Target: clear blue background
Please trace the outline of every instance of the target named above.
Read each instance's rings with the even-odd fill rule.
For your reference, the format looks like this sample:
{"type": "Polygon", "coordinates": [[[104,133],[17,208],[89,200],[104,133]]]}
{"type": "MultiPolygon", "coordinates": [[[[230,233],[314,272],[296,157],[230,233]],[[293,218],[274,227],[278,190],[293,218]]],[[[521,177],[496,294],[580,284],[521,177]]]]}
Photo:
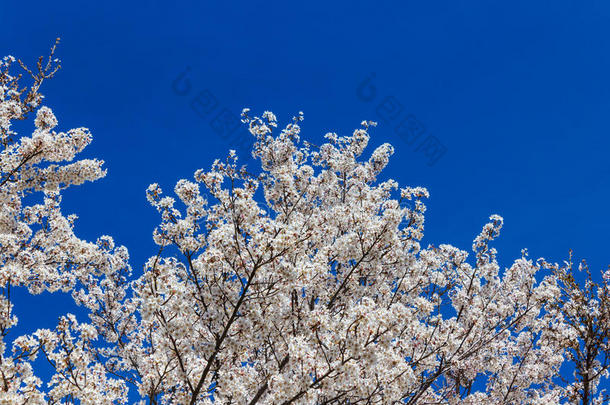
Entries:
{"type": "MultiPolygon", "coordinates": [[[[140,273],[144,259],[156,253],[150,235],[159,218],[145,200],[145,188],[156,181],[169,192],[179,178],[190,178],[197,168],[208,168],[215,158],[222,158],[233,145],[215,133],[208,121],[195,113],[188,104],[198,92],[208,88],[222,107],[238,113],[246,106],[259,113],[268,108],[276,113],[283,124],[302,109],[304,137],[318,143],[327,131],[349,134],[364,119],[379,120],[375,108],[385,95],[394,97],[447,147],[447,152],[433,167],[396,134],[392,125],[382,123],[372,131],[371,149],[387,141],[397,150],[386,172],[403,186],[428,186],[429,193],[425,243],[449,243],[470,251],[472,240],[493,212],[505,217],[505,226],[496,247],[505,266],[520,255],[521,248],[529,248],[531,256],[562,262],[572,247],[577,258],[586,258],[596,273],[610,263],[608,198],[610,194],[608,147],[610,95],[610,4],[604,1],[504,2],[472,1],[210,2],[29,2],[5,1],[0,3],[0,51],[30,61],[46,53],[56,36],[63,38],[58,53],[64,69],[42,89],[64,129],[80,126],[90,127],[95,140],[82,156],[104,158],[108,172],[106,179],[71,189],[64,197],[65,213],[78,213],[77,234],[90,240],[107,233],[129,248],[135,273],[140,273]],[[357,86],[372,72],[378,99],[366,103],[357,97],[357,86]],[[172,90],[172,81],[188,67],[191,91],[182,97],[172,90]]],[[[17,307],[23,326],[54,325],[56,315],[67,309],[51,305],[29,298],[25,306],[17,307]]]]}

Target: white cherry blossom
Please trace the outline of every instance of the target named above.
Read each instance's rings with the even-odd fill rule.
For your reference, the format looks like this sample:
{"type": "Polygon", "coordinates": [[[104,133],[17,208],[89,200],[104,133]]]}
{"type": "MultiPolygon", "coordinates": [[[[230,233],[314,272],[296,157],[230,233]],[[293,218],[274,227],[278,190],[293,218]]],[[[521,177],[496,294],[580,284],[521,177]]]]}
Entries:
{"type": "Polygon", "coordinates": [[[428,192],[424,187],[402,187],[394,180],[378,180],[395,150],[388,143],[366,152],[374,122],[366,121],[348,137],[329,132],[320,146],[301,141],[302,112],[280,131],[277,117],[269,111],[253,118],[245,108],[241,116],[254,138],[252,153],[261,167],[241,168],[235,152],[175,184],[172,196],[153,183],[146,191],[146,197],[161,219],[152,236],[157,248],[146,261],[141,277],[132,277],[127,249],[103,234],[94,244],[78,238],[72,230],[77,217],[61,213],[62,190],[105,176],[102,160],[75,158],[93,140],[87,128],[59,131],[61,124],[39,94],[40,85],[57,70],[53,49],[47,64],[41,58],[26,89],[10,71],[15,58],[3,58],[0,68],[0,403],[45,403],[121,404],[138,397],[142,404],[428,404],[520,404],[605,403],[602,385],[610,366],[608,351],[610,304],[607,273],[599,286],[590,276],[583,289],[573,279],[570,262],[563,266],[529,258],[526,251],[507,268],[501,268],[492,244],[500,234],[504,219],[493,214],[473,243],[471,254],[448,244],[421,246],[428,192]],[[21,337],[10,333],[16,322],[10,288],[26,288],[30,293],[67,292],[89,315],[85,320],[68,313],[60,318],[55,329],[39,329],[21,337]],[[44,358],[54,371],[45,382],[34,370],[35,359],[44,358]],[[32,134],[19,136],[12,128],[14,120],[33,119],[32,134]],[[577,370],[573,378],[560,379],[561,367],[571,361],[577,370]]]}

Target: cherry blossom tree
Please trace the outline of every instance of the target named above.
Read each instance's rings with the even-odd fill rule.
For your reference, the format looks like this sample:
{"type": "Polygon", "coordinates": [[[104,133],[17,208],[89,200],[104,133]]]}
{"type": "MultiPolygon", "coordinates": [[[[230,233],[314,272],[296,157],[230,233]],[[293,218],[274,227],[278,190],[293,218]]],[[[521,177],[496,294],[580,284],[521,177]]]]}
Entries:
{"type": "Polygon", "coordinates": [[[590,404],[605,404],[610,402],[610,394],[603,389],[599,390],[600,383],[610,375],[610,293],[609,282],[610,270],[605,273],[601,283],[595,283],[586,261],[582,261],[577,270],[585,275],[584,287],[575,280],[573,268],[572,255],[570,251],[570,260],[561,267],[554,265],[555,270],[559,277],[562,294],[556,305],[562,312],[569,332],[562,337],[563,341],[557,343],[566,348],[566,357],[570,364],[574,368],[573,379],[563,378],[567,388],[567,396],[573,403],[590,404]]]}
{"type": "Polygon", "coordinates": [[[11,73],[15,58],[6,56],[0,63],[0,217],[0,402],[8,404],[27,404],[56,403],[65,400],[78,400],[84,403],[113,403],[126,395],[126,385],[122,379],[113,379],[96,359],[98,355],[92,344],[98,333],[95,327],[88,323],[78,323],[72,314],[60,319],[56,330],[38,330],[33,335],[17,337],[8,345],[9,330],[17,324],[11,300],[11,288],[26,288],[32,294],[60,291],[72,292],[79,303],[80,297],[77,286],[85,286],[103,274],[104,284],[123,279],[129,270],[127,250],[123,248],[115,248],[110,237],[103,236],[95,244],[78,239],[73,232],[74,215],[64,216],[61,212],[61,192],[68,187],[104,177],[103,161],[89,159],[75,160],[76,155],[91,142],[91,135],[86,128],[73,129],[66,132],[55,132],[58,122],[51,109],[42,105],[43,97],[38,90],[44,81],[53,77],[59,68],[59,61],[54,57],[55,49],[54,45],[47,60],[40,58],[35,69],[31,70],[18,61],[31,80],[30,86],[21,86],[22,76],[11,73]],[[42,379],[35,375],[32,365],[37,356],[45,356],[55,370],[46,393],[41,390],[42,379]],[[13,129],[13,122],[26,119],[35,111],[33,133],[29,136],[19,136],[13,129]]]}
{"type": "Polygon", "coordinates": [[[56,133],[57,121],[51,110],[42,104],[39,86],[54,74],[58,66],[53,49],[47,62],[39,60],[36,71],[25,68],[34,83],[28,88],[19,87],[20,76],[10,75],[14,58],[5,58],[0,66],[0,122],[3,149],[0,153],[0,286],[1,292],[0,403],[52,403],[115,404],[139,399],[141,404],[426,404],[551,404],[592,400],[608,366],[608,289],[596,289],[594,301],[589,283],[582,291],[567,268],[529,258],[526,251],[509,267],[501,270],[492,241],[499,236],[503,220],[494,214],[473,242],[472,255],[448,244],[422,246],[426,188],[398,186],[395,180],[378,181],[394,150],[388,143],[365,154],[373,123],[366,121],[348,137],[329,133],[320,147],[300,140],[302,112],[280,131],[272,112],[252,117],[246,108],[241,117],[255,140],[251,155],[261,164],[259,168],[240,167],[234,151],[207,170],[197,170],[191,180],[179,180],[170,196],[154,183],[146,191],[149,203],[159,212],[160,222],[152,235],[158,249],[151,254],[140,277],[132,277],[127,250],[103,235],[95,244],[84,241],[73,234],[74,217],[61,214],[61,190],[104,176],[101,160],[73,160],[92,138],[85,128],[56,133]],[[67,313],[53,330],[42,329],[8,341],[10,328],[16,324],[9,291],[17,286],[33,293],[64,291],[89,313],[88,320],[67,313]],[[33,135],[17,137],[10,124],[35,113],[33,135]],[[32,366],[38,356],[46,359],[55,372],[44,384],[32,366]],[[576,364],[575,380],[560,381],[560,368],[569,360],[576,364]]]}

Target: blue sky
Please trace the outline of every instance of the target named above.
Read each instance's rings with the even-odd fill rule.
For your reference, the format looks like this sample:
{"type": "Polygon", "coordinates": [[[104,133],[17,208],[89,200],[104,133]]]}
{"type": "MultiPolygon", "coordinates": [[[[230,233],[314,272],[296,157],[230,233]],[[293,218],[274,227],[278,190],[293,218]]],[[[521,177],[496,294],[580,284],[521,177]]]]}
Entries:
{"type": "MultiPolygon", "coordinates": [[[[608,249],[610,221],[608,210],[610,162],[608,158],[610,123],[610,3],[599,1],[509,2],[467,1],[425,2],[404,1],[212,2],[4,2],[0,3],[0,50],[29,62],[46,53],[56,36],[63,38],[58,53],[64,68],[43,90],[63,129],[81,126],[90,127],[95,140],[82,156],[104,158],[108,172],[106,179],[71,189],[64,196],[64,212],[79,214],[77,233],[88,240],[107,233],[129,248],[135,272],[140,272],[144,261],[156,252],[150,236],[159,218],[145,200],[145,187],[156,181],[169,192],[179,178],[190,178],[197,168],[208,168],[214,159],[224,157],[236,140],[250,139],[242,126],[226,139],[209,123],[220,110],[236,114],[244,107],[275,112],[283,124],[300,111],[304,111],[303,137],[317,143],[327,131],[349,134],[364,118],[380,122],[372,132],[371,149],[387,141],[397,149],[385,174],[405,186],[427,186],[431,194],[428,204],[425,243],[450,243],[467,250],[491,213],[503,216],[506,224],[496,245],[505,266],[520,255],[521,248],[528,248],[531,256],[562,262],[572,247],[577,258],[586,258],[595,272],[610,264],[608,249]],[[408,143],[395,128],[407,117],[421,128],[421,140],[434,139],[445,152],[433,166],[422,149],[408,143]],[[215,99],[215,108],[209,113],[195,111],[191,104],[202,93],[215,99]],[[376,93],[372,100],[362,96],[363,79],[371,78],[376,93]],[[188,82],[173,83],[184,71],[188,82]]],[[[42,319],[49,328],[56,321],[46,315],[65,312],[65,308],[51,305],[40,307],[28,298],[28,309],[16,308],[25,325],[42,319]]]]}

